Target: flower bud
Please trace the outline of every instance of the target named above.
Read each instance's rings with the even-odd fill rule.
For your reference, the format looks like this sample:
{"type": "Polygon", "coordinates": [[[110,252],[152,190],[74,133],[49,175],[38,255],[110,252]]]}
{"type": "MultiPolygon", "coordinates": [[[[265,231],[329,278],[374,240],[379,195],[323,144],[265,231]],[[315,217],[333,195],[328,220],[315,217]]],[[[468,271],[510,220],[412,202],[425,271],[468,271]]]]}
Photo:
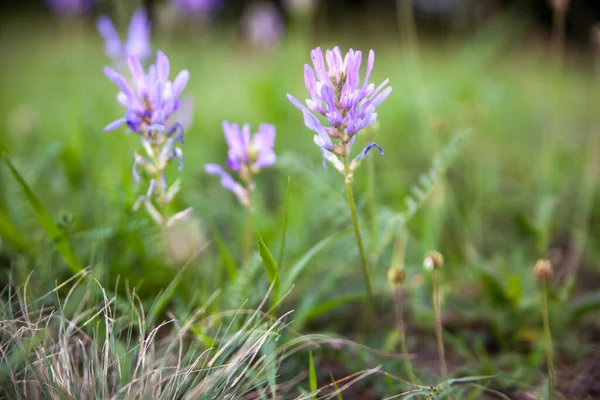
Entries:
{"type": "Polygon", "coordinates": [[[406,278],[406,271],[403,266],[398,266],[400,267],[391,267],[388,271],[388,281],[393,284],[395,285],[399,285],[403,284],[406,278]]]}
{"type": "Polygon", "coordinates": [[[440,253],[436,251],[432,251],[430,252],[429,252],[425,259],[423,264],[425,269],[430,270],[436,269],[442,266],[443,266],[444,260],[443,255],[440,253]]]}
{"type": "Polygon", "coordinates": [[[550,279],[553,274],[553,270],[552,265],[550,261],[546,259],[539,259],[534,266],[533,270],[535,275],[538,280],[542,280],[546,281],[550,279]]]}

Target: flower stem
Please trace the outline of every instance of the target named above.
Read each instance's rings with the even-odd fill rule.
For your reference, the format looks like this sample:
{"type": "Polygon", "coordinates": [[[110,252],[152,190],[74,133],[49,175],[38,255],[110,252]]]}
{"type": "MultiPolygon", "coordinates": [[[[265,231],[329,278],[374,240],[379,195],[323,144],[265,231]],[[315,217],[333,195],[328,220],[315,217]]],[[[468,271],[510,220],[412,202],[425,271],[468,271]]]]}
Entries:
{"type": "Polygon", "coordinates": [[[244,249],[244,263],[248,262],[251,253],[252,239],[252,217],[251,206],[247,206],[245,209],[245,226],[244,249]]]}
{"type": "Polygon", "coordinates": [[[550,399],[555,399],[555,381],[554,358],[553,346],[550,328],[549,325],[549,318],[547,300],[547,279],[541,279],[541,287],[542,315],[545,343],[549,383],[549,392],[550,399]]]}
{"type": "Polygon", "coordinates": [[[566,9],[567,5],[565,5],[564,8],[559,6],[555,6],[553,10],[553,24],[552,22],[554,47],[558,61],[561,62],[564,54],[565,33],[566,21],[566,9]]]}
{"type": "Polygon", "coordinates": [[[438,268],[434,268],[433,273],[433,299],[435,318],[436,342],[437,340],[438,355],[440,363],[441,375],[443,381],[447,381],[447,367],[445,357],[444,345],[443,340],[442,333],[442,321],[440,301],[439,294],[439,273],[438,268]]]}
{"type": "MultiPolygon", "coordinates": [[[[375,161],[373,157],[369,157],[367,161],[368,183],[367,190],[369,205],[370,241],[369,239],[371,257],[375,258],[377,255],[377,231],[375,187],[375,161]]],[[[373,131],[371,128],[370,133],[371,133],[369,141],[372,141],[373,131]]]]}
{"type": "Polygon", "coordinates": [[[417,379],[414,373],[408,351],[406,339],[406,336],[403,318],[403,308],[402,289],[401,284],[395,284],[395,291],[394,296],[396,307],[396,318],[397,328],[400,340],[401,351],[404,358],[404,362],[405,368],[408,374],[410,382],[414,385],[418,384],[417,383],[417,379]]]}
{"type": "MultiPolygon", "coordinates": [[[[352,173],[350,170],[348,162],[348,156],[344,153],[343,158],[345,170],[345,181],[347,196],[355,234],[361,260],[365,283],[369,300],[372,306],[374,306],[374,300],[371,281],[369,271],[369,267],[366,256],[360,230],[358,217],[352,189],[352,173]]],[[[344,147],[348,147],[345,144],[344,147]]]]}

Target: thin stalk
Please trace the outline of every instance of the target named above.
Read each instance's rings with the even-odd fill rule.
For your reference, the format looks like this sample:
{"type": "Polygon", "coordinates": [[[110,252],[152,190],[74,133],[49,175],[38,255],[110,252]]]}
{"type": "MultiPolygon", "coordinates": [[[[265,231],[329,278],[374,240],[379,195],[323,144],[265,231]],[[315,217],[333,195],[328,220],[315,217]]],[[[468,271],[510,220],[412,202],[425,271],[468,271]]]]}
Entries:
{"type": "Polygon", "coordinates": [[[408,49],[411,53],[415,51],[417,37],[414,19],[413,0],[397,0],[398,18],[402,37],[408,49]]]}
{"type": "Polygon", "coordinates": [[[158,160],[160,152],[160,146],[155,146],[153,150],[156,168],[156,172],[154,177],[156,184],[156,198],[158,205],[159,209],[158,210],[162,218],[161,228],[164,233],[168,219],[167,216],[167,211],[166,192],[163,186],[162,181],[162,175],[165,171],[158,168],[158,160]]]}
{"type": "Polygon", "coordinates": [[[252,233],[252,217],[251,204],[245,208],[245,226],[244,249],[244,263],[248,262],[251,253],[252,233]]]}
{"type": "Polygon", "coordinates": [[[447,380],[447,363],[446,365],[444,346],[443,340],[441,308],[440,304],[439,291],[439,273],[438,268],[434,268],[433,273],[433,299],[435,318],[435,326],[437,346],[441,372],[442,380],[445,381],[447,380]]]}
{"type": "Polygon", "coordinates": [[[549,318],[547,300],[547,280],[542,278],[540,292],[541,290],[542,312],[542,317],[544,333],[547,364],[549,379],[549,389],[550,399],[555,399],[555,380],[554,357],[553,347],[551,333],[549,325],[549,318]]]}
{"type": "MultiPolygon", "coordinates": [[[[359,224],[358,216],[354,199],[352,188],[352,174],[349,167],[348,158],[345,149],[343,156],[345,175],[345,183],[348,200],[353,226],[361,261],[365,283],[370,303],[374,307],[374,300],[371,281],[369,271],[369,267],[364,248],[361,234],[359,224]]],[[[342,145],[346,150],[347,145],[342,145]]]]}
{"type": "MultiPolygon", "coordinates": [[[[375,258],[377,255],[377,230],[376,211],[375,174],[375,159],[372,157],[368,157],[367,162],[368,183],[367,190],[369,208],[370,246],[371,257],[375,258]]],[[[373,141],[373,129],[369,129],[369,141],[373,141]]]]}
{"type": "Polygon", "coordinates": [[[404,365],[409,377],[409,381],[414,385],[418,384],[417,383],[417,379],[414,373],[408,351],[406,336],[403,318],[403,302],[402,289],[401,284],[395,284],[395,291],[394,295],[396,308],[396,320],[397,328],[400,340],[401,351],[404,358],[404,365]]]}
{"type": "Polygon", "coordinates": [[[560,63],[563,58],[565,39],[566,17],[566,9],[568,6],[568,0],[564,7],[554,5],[553,16],[553,37],[556,55],[560,63]]]}

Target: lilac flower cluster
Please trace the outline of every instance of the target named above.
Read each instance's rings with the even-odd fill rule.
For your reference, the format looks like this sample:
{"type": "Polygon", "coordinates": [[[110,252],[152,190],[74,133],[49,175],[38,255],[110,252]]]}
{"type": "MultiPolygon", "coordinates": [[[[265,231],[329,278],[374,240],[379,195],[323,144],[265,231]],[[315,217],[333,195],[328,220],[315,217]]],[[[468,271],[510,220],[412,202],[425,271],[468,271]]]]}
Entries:
{"type": "Polygon", "coordinates": [[[242,24],[242,30],[245,37],[252,46],[264,50],[269,50],[275,47],[282,37],[284,25],[282,16],[277,7],[270,3],[257,3],[249,6],[244,13],[242,24]]]}
{"type": "Polygon", "coordinates": [[[47,0],[47,5],[54,11],[66,15],[78,15],[83,14],[88,11],[91,7],[91,0],[47,0]]]}
{"type": "Polygon", "coordinates": [[[109,17],[105,15],[99,17],[96,25],[99,32],[105,42],[105,51],[107,55],[113,59],[116,63],[120,63],[126,60],[127,56],[132,55],[142,60],[146,59],[150,54],[151,49],[150,42],[150,22],[145,8],[139,8],[134,13],[130,22],[127,40],[123,42],[109,17]]]}
{"type": "Polygon", "coordinates": [[[383,155],[383,150],[376,144],[367,145],[347,168],[338,156],[347,161],[356,134],[375,123],[377,119],[376,108],[388,97],[392,90],[387,79],[377,87],[369,81],[373,68],[375,55],[373,49],[369,53],[365,77],[361,85],[360,70],[362,59],[362,52],[351,49],[343,58],[338,46],[332,50],[327,50],[324,59],[322,50],[318,48],[311,51],[313,67],[306,64],[304,70],[305,84],[311,97],[306,100],[306,106],[293,96],[288,94],[288,100],[303,112],[305,125],[316,133],[313,140],[321,149],[324,158],[330,162],[341,172],[347,175],[353,171],[372,148],[377,147],[383,155]],[[326,127],[316,115],[324,116],[327,121],[326,127]]]}
{"type": "Polygon", "coordinates": [[[237,182],[222,166],[215,164],[206,164],[205,171],[210,174],[220,175],[221,183],[224,188],[233,192],[244,207],[251,208],[252,194],[254,190],[253,176],[263,169],[272,166],[276,160],[276,156],[273,150],[276,134],[275,127],[270,124],[261,124],[257,132],[251,136],[250,126],[246,124],[241,126],[224,121],[223,126],[224,135],[229,148],[226,164],[229,169],[241,178],[242,183],[237,182]]]}
{"type": "Polygon", "coordinates": [[[191,209],[179,213],[167,220],[164,210],[179,190],[179,182],[175,183],[169,187],[166,181],[165,172],[168,165],[172,160],[177,159],[179,169],[182,169],[182,150],[176,143],[183,143],[183,130],[175,115],[180,105],[179,97],[187,84],[189,77],[188,70],[182,70],[171,83],[169,79],[170,71],[170,61],[163,52],[157,51],[156,64],[151,65],[146,73],[143,68],[139,56],[129,54],[127,58],[129,68],[133,83],[133,87],[123,76],[110,67],[105,67],[105,75],[114,82],[120,90],[116,99],[126,109],[124,117],[117,120],[106,126],[105,131],[113,130],[124,124],[132,131],[138,133],[147,158],[136,153],[134,156],[133,175],[136,181],[140,181],[139,166],[151,178],[147,194],[139,199],[134,208],[138,208],[143,203],[150,214],[157,223],[167,225],[190,214],[191,209]],[[151,201],[155,199],[162,211],[158,211],[151,201]]]}
{"type": "MultiPolygon", "coordinates": [[[[183,91],[189,79],[189,74],[187,70],[180,71],[172,83],[169,79],[170,69],[169,59],[160,49],[157,53],[156,64],[150,65],[147,74],[143,69],[139,55],[131,55],[127,57],[128,64],[135,90],[123,76],[110,67],[105,67],[104,73],[119,87],[120,91],[117,96],[118,102],[126,108],[125,116],[109,124],[104,130],[108,131],[113,130],[125,123],[129,129],[151,140],[156,139],[152,136],[166,129],[170,119],[178,109],[180,105],[179,97],[183,91]]],[[[176,129],[175,125],[166,136],[170,136],[176,129]]]]}
{"type": "Polygon", "coordinates": [[[213,12],[217,9],[222,6],[222,0],[171,0],[171,3],[177,8],[181,10],[186,13],[199,14],[207,14],[213,12]]]}

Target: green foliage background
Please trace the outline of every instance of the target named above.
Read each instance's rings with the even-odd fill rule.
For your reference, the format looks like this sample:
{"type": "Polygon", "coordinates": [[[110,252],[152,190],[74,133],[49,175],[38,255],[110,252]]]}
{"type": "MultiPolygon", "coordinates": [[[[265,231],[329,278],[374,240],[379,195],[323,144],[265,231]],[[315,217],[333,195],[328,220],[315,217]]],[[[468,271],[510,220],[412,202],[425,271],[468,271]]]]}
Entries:
{"type": "MultiPolygon", "coordinates": [[[[378,349],[393,351],[397,343],[391,318],[382,318],[367,329],[356,313],[364,289],[341,178],[333,169],[323,170],[318,152],[299,112],[285,99],[286,92],[304,99],[303,67],[313,46],[372,49],[377,53],[372,82],[389,78],[394,92],[379,109],[379,128],[373,139],[385,149],[385,157],[371,154],[376,179],[373,187],[377,201],[374,241],[370,225],[367,162],[355,175],[355,191],[368,248],[378,250],[371,268],[381,309],[391,309],[392,293],[386,280],[394,237],[390,221],[407,210],[406,199],[456,132],[472,132],[454,162],[403,229],[409,234],[406,257],[409,325],[430,329],[425,336],[408,339],[413,350],[433,342],[430,279],[421,269],[424,253],[434,248],[445,254],[443,309],[457,321],[448,328],[448,345],[466,365],[452,373],[499,374],[504,388],[528,388],[539,383],[543,357],[537,295],[532,266],[539,256],[556,259],[557,274],[551,301],[551,316],[559,354],[582,355],[594,344],[581,339],[583,326],[598,326],[598,317],[589,317],[598,306],[600,214],[598,186],[600,137],[598,82],[594,68],[559,64],[547,51],[525,42],[526,30],[505,22],[493,25],[467,39],[438,46],[423,43],[416,53],[406,50],[394,36],[359,38],[354,34],[313,37],[292,29],[278,48],[267,54],[252,50],[226,31],[213,31],[201,40],[155,32],[155,46],[170,55],[172,70],[189,69],[192,78],[185,92],[196,102],[193,123],[186,133],[179,209],[192,206],[199,223],[176,240],[190,241],[201,254],[178,263],[164,261],[160,236],[144,213],[131,211],[134,200],[147,188],[136,185],[131,175],[132,154],[139,144],[135,135],[101,130],[123,112],[115,100],[116,88],[101,72],[108,62],[99,39],[89,26],[32,24],[17,20],[0,27],[0,147],[71,240],[77,257],[105,287],[120,293],[133,286],[149,308],[160,300],[154,315],[157,319],[167,310],[182,317],[218,292],[212,311],[256,306],[268,290],[268,280],[257,251],[247,266],[241,263],[244,213],[231,194],[222,189],[217,179],[202,172],[205,162],[222,163],[227,155],[220,121],[276,124],[278,163],[259,177],[254,223],[276,261],[280,245],[286,186],[290,180],[285,249],[279,268],[284,298],[279,310],[295,309],[293,327],[304,332],[316,331],[349,336],[378,349]],[[298,271],[290,283],[290,271],[298,271]]],[[[19,285],[31,274],[31,298],[44,294],[73,273],[51,242],[8,167],[0,167],[0,263],[4,285],[11,270],[19,285]]],[[[390,369],[400,368],[400,361],[389,361],[390,369]]]]}

